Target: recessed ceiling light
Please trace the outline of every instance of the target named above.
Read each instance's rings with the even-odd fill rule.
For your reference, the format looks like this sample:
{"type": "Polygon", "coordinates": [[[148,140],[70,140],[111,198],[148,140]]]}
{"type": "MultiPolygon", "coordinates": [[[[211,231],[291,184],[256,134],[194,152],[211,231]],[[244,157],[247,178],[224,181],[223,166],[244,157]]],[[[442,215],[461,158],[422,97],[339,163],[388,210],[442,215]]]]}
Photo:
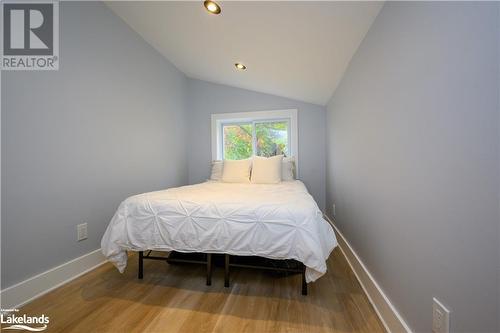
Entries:
{"type": "Polygon", "coordinates": [[[209,12],[213,14],[219,14],[221,13],[221,9],[219,5],[215,2],[210,0],[205,0],[204,2],[204,6],[207,10],[209,12]]]}
{"type": "Polygon", "coordinates": [[[246,70],[247,67],[243,64],[238,62],[239,63],[236,63],[234,64],[237,69],[240,70],[246,70]]]}

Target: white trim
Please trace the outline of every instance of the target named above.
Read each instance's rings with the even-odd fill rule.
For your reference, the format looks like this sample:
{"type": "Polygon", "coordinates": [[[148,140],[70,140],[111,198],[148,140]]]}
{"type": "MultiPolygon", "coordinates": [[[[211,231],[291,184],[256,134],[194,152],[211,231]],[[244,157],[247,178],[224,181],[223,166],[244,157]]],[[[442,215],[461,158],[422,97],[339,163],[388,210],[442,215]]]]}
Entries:
{"type": "Polygon", "coordinates": [[[412,333],[412,331],[408,325],[391,302],[377,282],[373,277],[359,257],[344,236],[335,225],[329,217],[325,213],[324,217],[328,220],[335,230],[340,248],[366,295],[385,328],[390,333],[403,332],[412,333]]]}
{"type": "Polygon", "coordinates": [[[80,257],[74,259],[28,279],[0,291],[1,301],[1,308],[18,308],[61,286],[100,266],[106,262],[105,258],[102,254],[101,249],[97,249],[80,257]]]}
{"type": "Polygon", "coordinates": [[[221,152],[221,148],[218,143],[222,142],[221,133],[219,129],[221,124],[225,122],[249,122],[261,120],[268,120],[285,119],[289,120],[290,127],[289,131],[290,141],[290,156],[295,157],[295,165],[297,177],[298,178],[299,162],[298,153],[299,149],[298,144],[298,132],[297,109],[288,109],[284,110],[275,110],[265,111],[243,112],[231,113],[211,114],[211,136],[212,160],[222,159],[221,152]]]}

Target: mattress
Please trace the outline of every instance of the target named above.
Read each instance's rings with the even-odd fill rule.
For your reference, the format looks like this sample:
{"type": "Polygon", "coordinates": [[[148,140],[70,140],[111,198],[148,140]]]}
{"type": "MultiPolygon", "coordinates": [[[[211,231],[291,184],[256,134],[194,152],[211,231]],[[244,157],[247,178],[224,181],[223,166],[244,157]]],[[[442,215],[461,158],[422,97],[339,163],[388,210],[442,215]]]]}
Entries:
{"type": "Polygon", "coordinates": [[[259,256],[274,259],[296,259],[306,266],[306,281],[311,282],[325,274],[327,269],[326,261],[330,253],[338,244],[332,227],[324,218],[316,203],[300,180],[271,184],[238,184],[209,181],[199,184],[174,188],[132,196],[121,203],[109,224],[101,242],[102,251],[105,257],[116,266],[119,271],[123,272],[127,264],[127,250],[138,251],[152,250],[190,252],[225,253],[234,255],[259,256]]]}

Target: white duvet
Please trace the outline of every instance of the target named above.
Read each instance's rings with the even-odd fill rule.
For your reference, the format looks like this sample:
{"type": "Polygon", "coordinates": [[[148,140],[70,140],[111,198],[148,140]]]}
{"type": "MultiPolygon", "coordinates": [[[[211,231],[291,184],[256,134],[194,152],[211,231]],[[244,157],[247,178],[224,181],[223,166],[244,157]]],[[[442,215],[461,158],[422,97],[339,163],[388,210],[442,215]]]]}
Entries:
{"type": "Polygon", "coordinates": [[[326,259],[337,244],[333,229],[328,222],[323,219],[321,211],[301,181],[289,181],[278,184],[235,184],[209,181],[201,184],[174,188],[132,196],[122,202],[110,223],[101,241],[103,255],[123,273],[127,263],[127,250],[139,251],[144,250],[152,250],[190,252],[225,253],[236,255],[254,255],[274,259],[296,259],[306,265],[306,281],[311,282],[322,276],[327,270],[326,259]]]}

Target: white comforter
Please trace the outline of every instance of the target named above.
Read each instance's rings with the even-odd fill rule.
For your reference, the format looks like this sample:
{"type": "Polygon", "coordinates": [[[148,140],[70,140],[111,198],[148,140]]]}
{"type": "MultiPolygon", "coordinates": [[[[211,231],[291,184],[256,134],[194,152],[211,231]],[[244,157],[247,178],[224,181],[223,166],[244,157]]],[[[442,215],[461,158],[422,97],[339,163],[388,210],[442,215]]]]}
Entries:
{"type": "Polygon", "coordinates": [[[101,241],[103,255],[123,273],[127,263],[126,250],[153,250],[190,252],[225,253],[236,255],[255,255],[273,259],[296,259],[306,265],[306,282],[315,281],[327,271],[326,260],[337,243],[333,229],[328,222],[323,219],[321,211],[301,181],[292,181],[269,185],[259,184],[233,184],[209,181],[201,184],[174,188],[132,196],[122,202],[110,223],[101,241]]]}

